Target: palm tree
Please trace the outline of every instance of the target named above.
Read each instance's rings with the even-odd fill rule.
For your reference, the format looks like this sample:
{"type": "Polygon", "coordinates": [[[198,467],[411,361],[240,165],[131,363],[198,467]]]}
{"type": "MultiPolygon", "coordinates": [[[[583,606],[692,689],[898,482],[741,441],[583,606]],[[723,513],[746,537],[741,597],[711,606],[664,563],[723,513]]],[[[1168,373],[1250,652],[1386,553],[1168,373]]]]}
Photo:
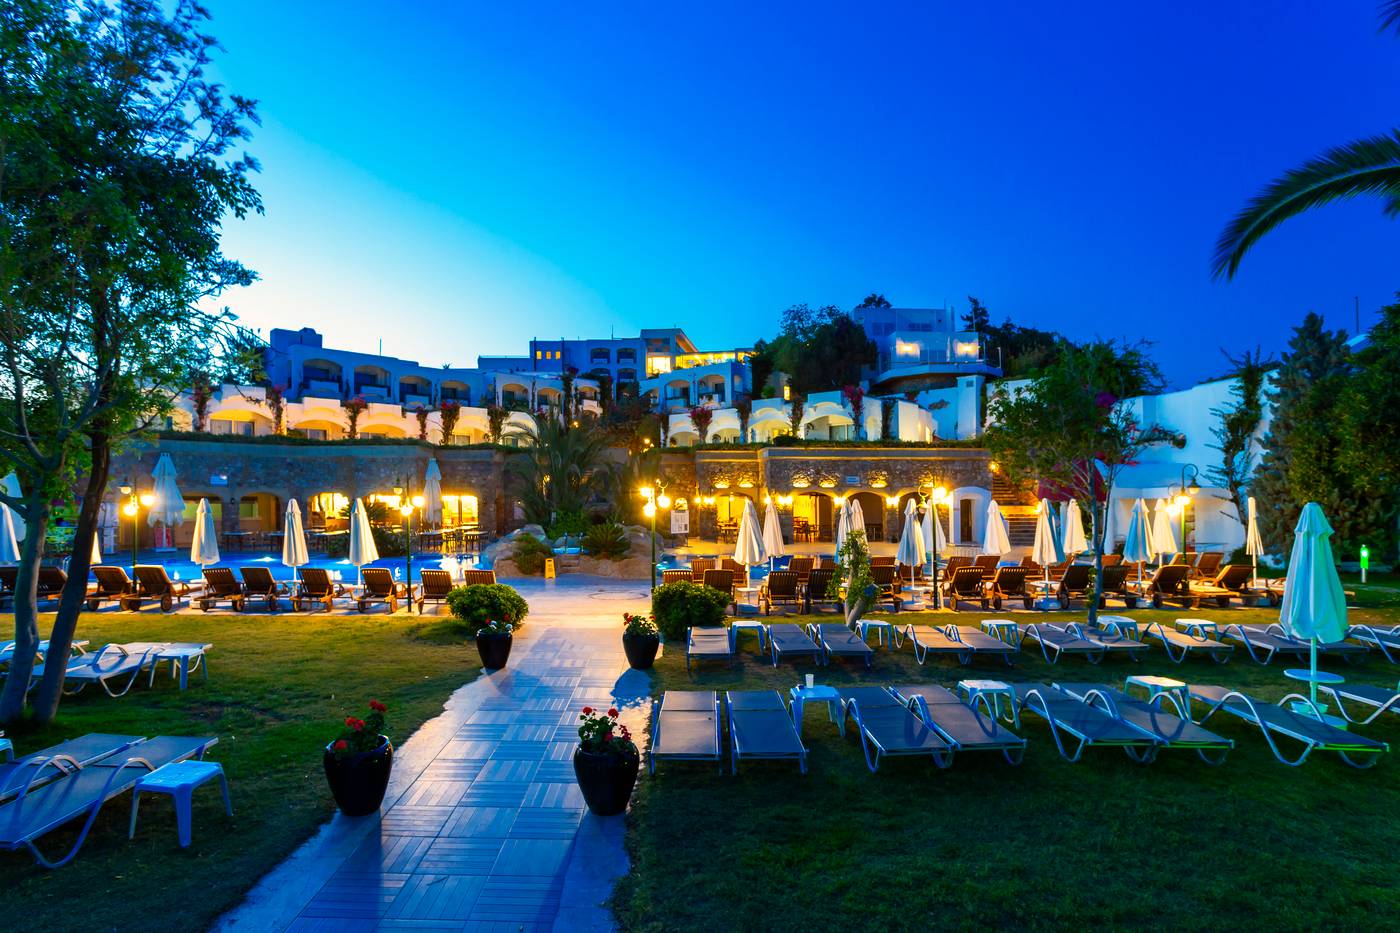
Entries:
{"type": "Polygon", "coordinates": [[[558,515],[583,513],[589,505],[601,500],[610,500],[617,488],[616,466],[607,460],[608,436],[589,420],[576,427],[556,416],[542,415],[536,418],[534,426],[512,431],[509,436],[518,438],[525,450],[509,462],[508,469],[522,481],[521,500],[527,521],[548,527],[558,515]]]}
{"type": "MultiPolygon", "coordinates": [[[[1219,237],[1212,262],[1213,278],[1233,278],[1244,256],[1261,237],[1291,217],[1341,199],[1369,196],[1382,197],[1386,216],[1400,216],[1400,129],[1386,134],[1357,140],[1332,149],[1277,178],[1250,200],[1219,237]]],[[[1400,0],[1385,0],[1379,8],[1380,30],[1400,32],[1400,0]]]]}

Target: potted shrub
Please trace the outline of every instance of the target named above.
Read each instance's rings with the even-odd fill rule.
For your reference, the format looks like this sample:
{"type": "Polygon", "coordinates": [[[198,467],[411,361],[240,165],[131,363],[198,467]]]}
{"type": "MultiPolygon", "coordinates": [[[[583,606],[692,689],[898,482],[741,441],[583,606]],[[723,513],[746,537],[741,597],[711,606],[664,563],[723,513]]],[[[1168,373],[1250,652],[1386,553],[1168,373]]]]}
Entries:
{"type": "Polygon", "coordinates": [[[623,615],[625,625],[622,639],[624,648],[630,667],[637,669],[651,669],[659,649],[660,641],[658,629],[652,617],[648,615],[625,613],[623,615]]]}
{"type": "Polygon", "coordinates": [[[385,794],[393,763],[393,745],[384,733],[386,705],[376,700],[369,700],[370,712],[365,718],[347,717],[344,722],[344,729],[338,738],[326,746],[323,757],[324,770],[337,806],[345,815],[355,817],[371,814],[379,809],[385,794]]]}
{"type": "Polygon", "coordinates": [[[579,744],[572,758],[578,784],[587,805],[592,812],[601,816],[618,815],[626,809],[638,774],[640,759],[638,750],[627,727],[618,722],[618,711],[614,708],[603,714],[585,706],[580,714],[579,744]]]}
{"type": "Polygon", "coordinates": [[[468,633],[474,636],[484,666],[491,669],[505,668],[511,649],[514,629],[521,625],[528,612],[528,604],[513,588],[502,584],[475,584],[454,588],[447,596],[447,604],[453,615],[466,624],[468,633]]]}
{"type": "Polygon", "coordinates": [[[661,635],[670,643],[684,641],[688,627],[722,627],[730,600],[727,593],[689,581],[677,581],[657,587],[652,596],[652,614],[661,635]]]}

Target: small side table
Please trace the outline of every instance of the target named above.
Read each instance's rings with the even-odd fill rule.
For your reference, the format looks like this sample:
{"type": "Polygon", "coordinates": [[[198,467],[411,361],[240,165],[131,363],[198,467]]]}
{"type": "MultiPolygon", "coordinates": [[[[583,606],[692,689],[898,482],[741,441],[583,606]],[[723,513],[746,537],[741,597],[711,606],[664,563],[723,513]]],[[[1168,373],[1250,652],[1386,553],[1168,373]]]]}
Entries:
{"type": "Polygon", "coordinates": [[[894,625],[890,621],[875,619],[862,619],[858,622],[861,641],[868,641],[868,633],[872,630],[876,631],[877,643],[882,646],[894,647],[896,632],[894,625]]]}
{"type": "Polygon", "coordinates": [[[187,689],[188,675],[192,669],[202,669],[204,682],[208,681],[208,673],[206,652],[213,645],[192,643],[193,644],[174,644],[156,651],[152,654],[150,680],[148,686],[153,685],[159,662],[170,662],[172,678],[178,677],[180,691],[187,689]]]}
{"type": "Polygon", "coordinates": [[[837,725],[840,734],[844,737],[844,717],[841,712],[841,698],[836,689],[830,686],[818,685],[811,687],[797,685],[790,689],[791,712],[795,726],[800,736],[803,724],[804,706],[805,701],[826,702],[829,719],[837,725]]]}
{"type": "Polygon", "coordinates": [[[961,680],[956,685],[958,693],[964,696],[969,705],[976,707],[979,703],[985,706],[988,712],[994,720],[1003,718],[1002,709],[1004,699],[1009,713],[1009,720],[1019,729],[1019,716],[1016,704],[1016,694],[1014,688],[1005,682],[993,680],[961,680]]]}
{"type": "Polygon", "coordinates": [[[0,737],[0,753],[3,753],[5,762],[13,761],[13,746],[11,740],[0,737]]]}
{"type": "Polygon", "coordinates": [[[758,608],[758,599],[760,591],[760,587],[756,586],[744,586],[735,588],[735,592],[736,612],[739,606],[748,606],[753,607],[756,612],[758,608]]]}
{"type": "Polygon", "coordinates": [[[1214,640],[1219,640],[1219,626],[1216,622],[1204,619],[1188,618],[1177,618],[1174,623],[1177,628],[1187,634],[1193,635],[1199,638],[1210,638],[1214,640]]]}
{"type": "Polygon", "coordinates": [[[1188,684],[1174,679],[1151,675],[1130,675],[1125,680],[1124,693],[1130,693],[1132,687],[1137,686],[1146,690],[1149,703],[1155,700],[1158,696],[1165,695],[1174,702],[1178,709],[1187,719],[1191,719],[1191,700],[1188,684]]]}
{"type": "Polygon", "coordinates": [[[981,622],[981,629],[987,634],[1009,645],[1015,646],[1019,640],[1019,628],[1016,621],[1000,619],[988,619],[981,622]]]}
{"type": "Polygon", "coordinates": [[[140,797],[143,792],[165,794],[171,797],[175,807],[179,842],[182,848],[189,846],[191,839],[191,799],[193,790],[216,777],[220,784],[227,814],[233,816],[226,778],[220,763],[198,760],[186,760],[165,765],[139,778],[134,788],[128,838],[133,837],[136,827],[140,797]]]}
{"type": "Polygon", "coordinates": [[[739,636],[746,631],[755,632],[758,638],[760,654],[764,651],[767,638],[767,629],[764,623],[757,621],[746,621],[734,620],[730,625],[731,646],[737,648],[739,636]]]}
{"type": "MultiPolygon", "coordinates": [[[[1284,675],[1291,679],[1301,681],[1310,685],[1337,685],[1345,682],[1345,677],[1332,673],[1299,668],[1283,670],[1284,675]]],[[[1312,718],[1319,718],[1323,722],[1340,729],[1346,729],[1347,724],[1345,719],[1327,713],[1325,704],[1318,702],[1315,710],[1312,703],[1305,701],[1294,701],[1290,706],[1292,712],[1312,718]]]]}

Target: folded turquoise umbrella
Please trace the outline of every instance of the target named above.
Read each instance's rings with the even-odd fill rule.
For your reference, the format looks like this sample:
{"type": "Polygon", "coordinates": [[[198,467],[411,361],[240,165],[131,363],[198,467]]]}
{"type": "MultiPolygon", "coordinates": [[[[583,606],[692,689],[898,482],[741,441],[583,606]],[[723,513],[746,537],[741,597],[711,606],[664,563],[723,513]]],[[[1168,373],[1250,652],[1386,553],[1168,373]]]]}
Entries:
{"type": "Polygon", "coordinates": [[[1310,642],[1310,698],[1316,705],[1317,661],[1317,644],[1344,641],[1348,629],[1344,594],[1333,557],[1330,540],[1333,530],[1317,503],[1309,502],[1304,506],[1296,526],[1280,611],[1280,624],[1287,633],[1310,642]]]}

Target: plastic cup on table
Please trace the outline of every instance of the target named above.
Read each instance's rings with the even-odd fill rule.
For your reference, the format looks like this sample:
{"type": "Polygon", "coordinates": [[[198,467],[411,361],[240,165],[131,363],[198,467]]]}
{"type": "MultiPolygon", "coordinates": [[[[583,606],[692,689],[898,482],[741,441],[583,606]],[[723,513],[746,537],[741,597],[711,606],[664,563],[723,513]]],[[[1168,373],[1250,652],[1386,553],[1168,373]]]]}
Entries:
{"type": "Polygon", "coordinates": [[[815,675],[810,673],[805,675],[805,684],[808,689],[815,687],[815,675]]]}

